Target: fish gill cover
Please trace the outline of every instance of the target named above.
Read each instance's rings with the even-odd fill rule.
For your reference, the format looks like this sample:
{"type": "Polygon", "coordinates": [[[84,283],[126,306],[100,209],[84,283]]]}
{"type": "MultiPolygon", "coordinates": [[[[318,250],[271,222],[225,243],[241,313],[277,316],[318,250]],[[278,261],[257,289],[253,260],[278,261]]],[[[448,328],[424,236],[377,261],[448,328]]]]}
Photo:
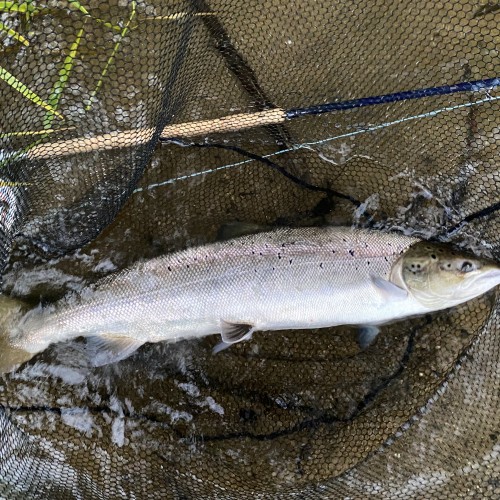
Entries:
{"type": "MultiPolygon", "coordinates": [[[[483,1],[324,1],[280,2],[276,0],[103,1],[0,1],[1,248],[4,292],[34,304],[49,303],[110,273],[158,255],[216,240],[225,224],[237,221],[265,226],[354,225],[447,241],[499,259],[499,63],[500,11],[496,3],[483,1]]],[[[0,496],[7,498],[367,498],[496,498],[500,495],[499,328],[497,300],[494,292],[452,310],[384,327],[374,346],[360,352],[354,332],[346,328],[254,334],[252,342],[238,344],[214,356],[210,350],[220,339],[146,345],[128,360],[99,368],[90,368],[80,341],[56,344],[2,379],[0,386],[0,496]]]]}

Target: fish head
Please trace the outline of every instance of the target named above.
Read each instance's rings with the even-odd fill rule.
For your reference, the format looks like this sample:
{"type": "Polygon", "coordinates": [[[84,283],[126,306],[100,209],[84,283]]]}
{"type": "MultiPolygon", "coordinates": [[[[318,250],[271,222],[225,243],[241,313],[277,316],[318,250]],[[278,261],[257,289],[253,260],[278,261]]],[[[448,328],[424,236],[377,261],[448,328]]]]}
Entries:
{"type": "Polygon", "coordinates": [[[410,247],[402,256],[393,268],[391,275],[391,281],[406,289],[416,300],[432,311],[444,309],[466,302],[485,293],[500,283],[500,265],[493,261],[485,258],[480,258],[469,252],[455,249],[447,244],[424,242],[418,242],[410,247]]]}

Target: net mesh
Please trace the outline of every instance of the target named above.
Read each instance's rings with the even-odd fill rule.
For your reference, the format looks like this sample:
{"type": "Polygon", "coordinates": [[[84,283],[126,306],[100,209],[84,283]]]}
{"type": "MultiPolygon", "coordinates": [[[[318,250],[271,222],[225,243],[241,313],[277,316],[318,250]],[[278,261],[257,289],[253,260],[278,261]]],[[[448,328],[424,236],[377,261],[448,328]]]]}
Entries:
{"type": "MultiPolygon", "coordinates": [[[[455,243],[499,257],[497,144],[499,109],[497,88],[415,98],[287,120],[286,111],[329,103],[498,77],[498,4],[481,1],[280,2],[276,0],[109,1],[26,1],[24,9],[1,5],[0,126],[2,181],[0,188],[1,250],[4,292],[33,303],[49,302],[136,261],[219,239],[226,223],[240,221],[261,226],[342,224],[397,229],[428,238],[446,235],[455,243]]],[[[218,338],[147,345],[130,358],[110,366],[92,369],[79,353],[80,341],[54,345],[2,379],[0,386],[0,496],[7,498],[496,498],[500,497],[499,324],[496,294],[491,294],[446,312],[386,326],[375,345],[361,353],[353,331],[345,328],[255,334],[252,342],[239,344],[213,357],[211,350],[218,338]]]]}

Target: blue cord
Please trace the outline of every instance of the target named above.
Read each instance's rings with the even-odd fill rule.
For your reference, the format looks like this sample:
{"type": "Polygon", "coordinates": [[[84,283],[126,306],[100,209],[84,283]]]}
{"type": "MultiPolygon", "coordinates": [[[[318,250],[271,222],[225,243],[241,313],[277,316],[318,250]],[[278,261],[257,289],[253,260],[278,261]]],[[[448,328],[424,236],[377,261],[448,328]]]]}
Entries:
{"type": "Polygon", "coordinates": [[[379,96],[375,96],[313,106],[302,108],[297,108],[286,111],[285,115],[287,119],[291,119],[303,116],[312,115],[316,115],[335,111],[352,109],[375,105],[434,96],[443,95],[461,92],[487,90],[496,87],[500,85],[500,78],[492,78],[488,79],[468,82],[463,82],[456,84],[392,93],[379,96]]]}

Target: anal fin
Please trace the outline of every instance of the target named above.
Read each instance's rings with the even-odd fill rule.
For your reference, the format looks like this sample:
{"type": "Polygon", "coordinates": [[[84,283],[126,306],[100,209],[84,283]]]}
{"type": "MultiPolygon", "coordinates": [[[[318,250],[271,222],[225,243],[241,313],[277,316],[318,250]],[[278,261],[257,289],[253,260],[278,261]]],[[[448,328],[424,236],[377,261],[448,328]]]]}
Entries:
{"type": "Polygon", "coordinates": [[[86,340],[86,349],[92,366],[97,367],[102,366],[120,361],[128,357],[136,351],[140,346],[144,344],[144,340],[138,340],[127,336],[116,334],[103,334],[98,336],[88,337],[86,340]]]}

